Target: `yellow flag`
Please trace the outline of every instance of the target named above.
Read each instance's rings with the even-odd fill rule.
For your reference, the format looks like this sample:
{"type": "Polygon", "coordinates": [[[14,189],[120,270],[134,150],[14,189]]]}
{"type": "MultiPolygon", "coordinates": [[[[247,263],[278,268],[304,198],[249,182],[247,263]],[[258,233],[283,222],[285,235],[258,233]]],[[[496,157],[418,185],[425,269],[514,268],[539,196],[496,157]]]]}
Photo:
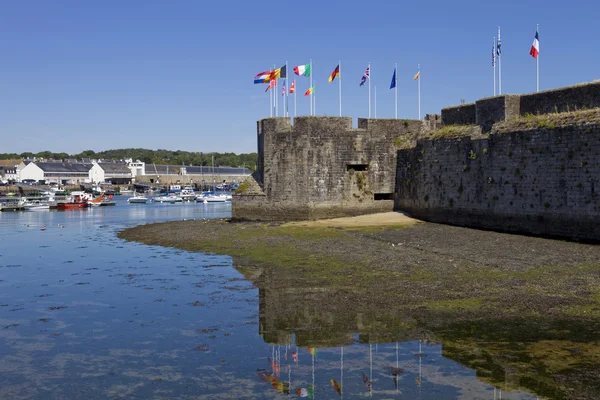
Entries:
{"type": "Polygon", "coordinates": [[[414,77],[414,78],[412,79],[417,80],[420,78],[420,70],[414,77]]]}

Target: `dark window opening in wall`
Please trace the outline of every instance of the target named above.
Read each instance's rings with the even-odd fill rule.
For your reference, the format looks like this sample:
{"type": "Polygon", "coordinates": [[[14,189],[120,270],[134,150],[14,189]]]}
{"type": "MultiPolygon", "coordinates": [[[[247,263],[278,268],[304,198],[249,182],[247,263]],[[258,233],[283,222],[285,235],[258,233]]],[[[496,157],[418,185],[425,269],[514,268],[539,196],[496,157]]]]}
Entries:
{"type": "Polygon", "coordinates": [[[368,164],[347,164],[347,171],[353,170],[354,171],[368,171],[368,164]]]}
{"type": "Polygon", "coordinates": [[[374,195],[374,199],[375,201],[380,200],[394,200],[394,193],[375,193],[374,195]]]}

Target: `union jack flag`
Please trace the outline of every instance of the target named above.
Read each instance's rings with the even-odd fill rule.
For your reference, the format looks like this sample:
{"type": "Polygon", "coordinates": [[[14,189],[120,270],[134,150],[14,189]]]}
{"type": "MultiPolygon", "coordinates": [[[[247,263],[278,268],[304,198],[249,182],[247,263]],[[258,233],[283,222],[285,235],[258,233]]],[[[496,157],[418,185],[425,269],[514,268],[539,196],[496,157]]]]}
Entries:
{"type": "Polygon", "coordinates": [[[365,73],[364,74],[361,79],[361,81],[359,86],[363,86],[368,78],[370,78],[370,68],[367,68],[365,73]]]}

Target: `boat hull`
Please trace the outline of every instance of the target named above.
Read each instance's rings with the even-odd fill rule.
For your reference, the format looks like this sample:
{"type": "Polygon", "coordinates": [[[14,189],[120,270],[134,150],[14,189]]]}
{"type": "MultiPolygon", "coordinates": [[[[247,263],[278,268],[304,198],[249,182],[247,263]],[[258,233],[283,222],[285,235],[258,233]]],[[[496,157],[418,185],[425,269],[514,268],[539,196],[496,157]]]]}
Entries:
{"type": "Polygon", "coordinates": [[[88,207],[88,203],[87,202],[83,202],[81,203],[57,203],[57,208],[58,210],[71,209],[79,209],[88,207]]]}

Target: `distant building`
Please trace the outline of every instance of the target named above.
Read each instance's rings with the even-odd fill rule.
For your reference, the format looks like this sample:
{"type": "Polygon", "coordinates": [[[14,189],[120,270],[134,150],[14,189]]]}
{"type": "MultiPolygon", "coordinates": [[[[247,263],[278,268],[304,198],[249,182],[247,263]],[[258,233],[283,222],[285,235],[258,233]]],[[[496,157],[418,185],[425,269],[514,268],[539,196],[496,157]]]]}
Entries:
{"type": "Polygon", "coordinates": [[[55,182],[65,184],[90,183],[89,173],[93,164],[73,163],[47,162],[31,162],[19,171],[18,179],[22,181],[26,179],[31,179],[37,182],[41,181],[50,182],[55,182]]]}
{"type": "Polygon", "coordinates": [[[89,178],[92,183],[100,183],[109,182],[115,184],[127,184],[131,183],[132,177],[132,172],[126,163],[101,162],[94,162],[89,172],[89,178]]]}
{"type": "Polygon", "coordinates": [[[18,173],[16,168],[14,167],[3,167],[3,171],[2,171],[1,175],[3,175],[3,180],[6,181],[13,182],[18,181],[18,173]]]}
{"type": "Polygon", "coordinates": [[[134,178],[137,176],[142,176],[146,174],[145,169],[145,163],[140,161],[141,160],[136,160],[135,162],[131,159],[125,160],[128,164],[128,168],[130,169],[132,178],[134,178]]]}

